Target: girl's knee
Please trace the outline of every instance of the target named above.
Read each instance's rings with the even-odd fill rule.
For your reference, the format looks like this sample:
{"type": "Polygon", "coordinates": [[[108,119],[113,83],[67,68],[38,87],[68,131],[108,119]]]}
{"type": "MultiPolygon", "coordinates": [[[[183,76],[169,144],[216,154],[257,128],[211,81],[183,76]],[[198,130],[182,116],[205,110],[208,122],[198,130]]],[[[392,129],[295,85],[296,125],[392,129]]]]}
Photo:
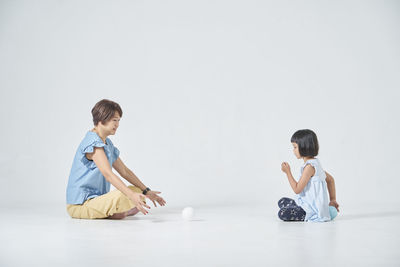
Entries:
{"type": "Polygon", "coordinates": [[[282,197],[280,200],[279,198],[278,205],[284,202],[285,201],[285,197],[282,197]]]}
{"type": "Polygon", "coordinates": [[[286,220],[286,216],[285,215],[286,209],[283,208],[279,210],[278,215],[279,219],[283,220],[284,221],[286,220]]]}
{"type": "Polygon", "coordinates": [[[282,197],[278,202],[278,207],[281,208],[282,208],[291,204],[292,204],[293,201],[290,199],[286,197],[282,197]]]}

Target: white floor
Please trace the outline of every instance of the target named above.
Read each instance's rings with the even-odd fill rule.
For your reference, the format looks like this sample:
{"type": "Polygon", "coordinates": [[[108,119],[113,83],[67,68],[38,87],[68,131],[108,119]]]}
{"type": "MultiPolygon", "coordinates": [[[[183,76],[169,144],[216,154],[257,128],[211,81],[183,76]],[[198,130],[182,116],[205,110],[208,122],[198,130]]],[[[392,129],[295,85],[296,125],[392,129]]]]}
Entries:
{"type": "Polygon", "coordinates": [[[196,207],[196,220],[189,222],[183,221],[180,216],[181,209],[167,207],[152,209],[152,213],[146,216],[140,215],[121,220],[78,220],[69,218],[63,208],[52,212],[40,210],[1,210],[0,233],[0,266],[5,267],[30,266],[190,266],[400,266],[400,211],[383,205],[363,210],[343,211],[333,222],[323,223],[287,223],[279,221],[276,216],[277,208],[241,206],[219,207],[196,207]]]}

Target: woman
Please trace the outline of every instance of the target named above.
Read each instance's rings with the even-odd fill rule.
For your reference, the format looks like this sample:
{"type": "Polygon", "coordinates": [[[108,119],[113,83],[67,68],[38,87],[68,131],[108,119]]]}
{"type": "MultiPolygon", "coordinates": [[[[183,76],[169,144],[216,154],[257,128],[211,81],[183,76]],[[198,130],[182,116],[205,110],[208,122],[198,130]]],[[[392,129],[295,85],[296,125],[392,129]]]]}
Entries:
{"type": "Polygon", "coordinates": [[[98,102],[92,110],[94,128],[88,132],[80,144],[75,155],[68,182],[67,191],[67,210],[71,217],[75,218],[90,219],[106,218],[115,219],[120,219],[134,215],[140,211],[144,214],[148,213],[147,209],[151,209],[145,202],[144,198],[146,197],[152,201],[155,207],[157,203],[162,206],[166,204],[165,200],[159,196],[161,192],[153,191],[146,187],[130,169],[126,167],[119,156],[119,151],[113,144],[108,136],[116,133],[122,113],[121,107],[117,103],[105,99],[98,102]],[[112,167],[125,179],[133,186],[126,186],[116,174],[112,171],[112,167]],[[110,182],[117,190],[110,192],[110,182]]]}

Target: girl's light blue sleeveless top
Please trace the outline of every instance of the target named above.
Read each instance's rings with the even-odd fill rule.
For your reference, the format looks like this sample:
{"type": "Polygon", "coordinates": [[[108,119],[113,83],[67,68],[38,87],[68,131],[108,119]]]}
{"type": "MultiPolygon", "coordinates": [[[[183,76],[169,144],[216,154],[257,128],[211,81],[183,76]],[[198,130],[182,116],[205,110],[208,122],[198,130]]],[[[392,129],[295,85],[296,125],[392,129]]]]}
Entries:
{"type": "Polygon", "coordinates": [[[330,221],[331,219],[329,211],[329,202],[326,179],[326,174],[323,169],[318,159],[312,159],[305,162],[301,169],[300,177],[303,172],[304,168],[309,164],[313,166],[315,170],[315,174],[310,179],[303,191],[298,194],[297,195],[296,203],[304,209],[306,213],[305,221],[319,222],[330,221]]]}
{"type": "Polygon", "coordinates": [[[114,162],[119,156],[119,151],[113,144],[109,138],[106,138],[106,143],[104,143],[100,137],[94,132],[89,131],[80,144],[75,155],[71,169],[66,192],[66,200],[67,204],[82,204],[87,200],[104,194],[110,192],[110,183],[107,181],[93,161],[87,159],[85,154],[93,152],[95,147],[101,147],[103,148],[111,167],[114,162]]]}

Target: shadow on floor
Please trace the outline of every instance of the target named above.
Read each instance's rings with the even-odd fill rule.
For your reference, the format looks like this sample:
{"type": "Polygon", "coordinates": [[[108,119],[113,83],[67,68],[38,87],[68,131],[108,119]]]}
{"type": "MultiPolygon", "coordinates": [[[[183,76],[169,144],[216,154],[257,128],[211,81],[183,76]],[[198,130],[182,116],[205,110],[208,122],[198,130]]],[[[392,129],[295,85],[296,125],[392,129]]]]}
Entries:
{"type": "Polygon", "coordinates": [[[352,220],[369,218],[373,218],[400,217],[400,211],[387,211],[385,212],[375,212],[367,213],[353,214],[345,215],[341,216],[339,214],[337,219],[342,220],[352,220]]]}
{"type": "Polygon", "coordinates": [[[184,219],[166,219],[158,217],[148,216],[150,217],[140,217],[130,216],[125,218],[122,220],[133,221],[131,220],[146,221],[150,221],[154,223],[171,222],[181,221],[184,222],[203,222],[206,220],[202,219],[194,219],[187,221],[182,220],[184,219]]]}

